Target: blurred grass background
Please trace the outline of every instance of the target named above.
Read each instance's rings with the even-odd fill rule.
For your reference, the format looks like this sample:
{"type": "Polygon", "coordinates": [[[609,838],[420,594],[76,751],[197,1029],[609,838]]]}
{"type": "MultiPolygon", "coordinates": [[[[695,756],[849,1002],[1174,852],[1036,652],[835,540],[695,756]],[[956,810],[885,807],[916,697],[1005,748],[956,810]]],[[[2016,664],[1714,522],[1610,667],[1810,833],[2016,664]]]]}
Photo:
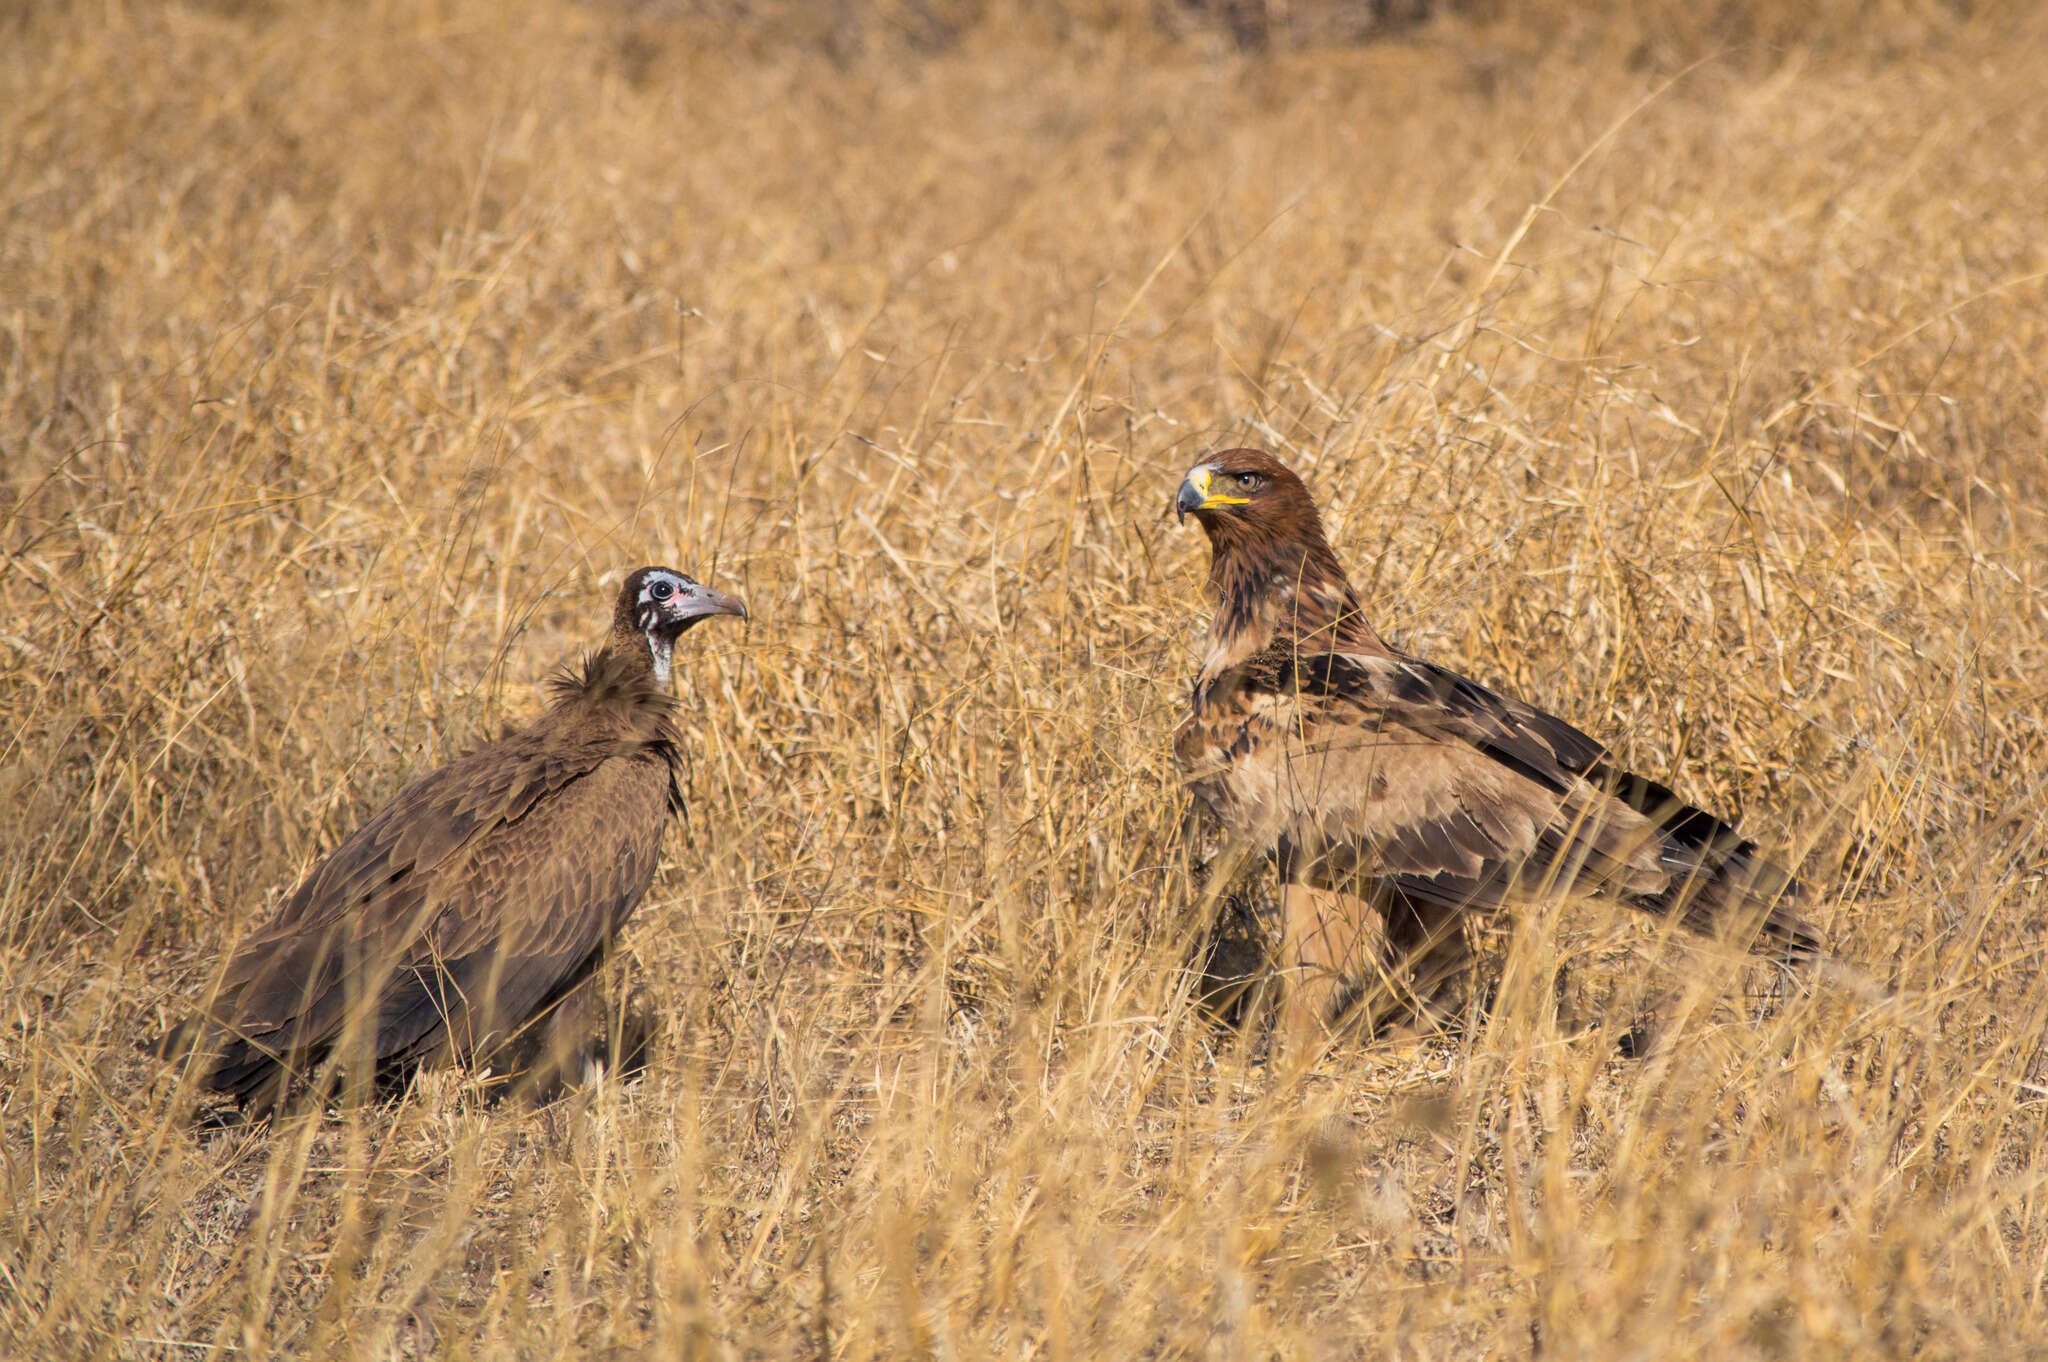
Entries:
{"type": "Polygon", "coordinates": [[[1825,1357],[2037,1355],[2048,1253],[2042,807],[2048,400],[2048,17],[2022,4],[1003,3],[271,4],[25,6],[0,15],[0,1347],[14,1357],[1825,1357]],[[1383,628],[1410,647],[1562,713],[1803,864],[1831,939],[1867,975],[1759,1010],[1744,966],[1593,906],[1545,903],[1490,934],[1501,998],[1473,1037],[1361,1046],[1305,1076],[1268,1073],[1256,1038],[1207,1021],[1190,970],[1204,934],[1167,746],[1203,623],[1203,543],[1168,514],[1178,476],[1202,449],[1249,441],[1304,469],[1383,628]],[[746,596],[750,627],[693,633],[677,670],[690,725],[690,811],[625,951],[666,1024],[654,1070],[538,1113],[491,1106],[449,1074],[390,1106],[201,1139],[136,1041],[181,1016],[225,948],[401,781],[534,710],[539,679],[599,637],[617,573],[666,560],[746,596]],[[1633,1027],[1660,1038],[1647,1060],[1616,1057],[1633,1027]]]}

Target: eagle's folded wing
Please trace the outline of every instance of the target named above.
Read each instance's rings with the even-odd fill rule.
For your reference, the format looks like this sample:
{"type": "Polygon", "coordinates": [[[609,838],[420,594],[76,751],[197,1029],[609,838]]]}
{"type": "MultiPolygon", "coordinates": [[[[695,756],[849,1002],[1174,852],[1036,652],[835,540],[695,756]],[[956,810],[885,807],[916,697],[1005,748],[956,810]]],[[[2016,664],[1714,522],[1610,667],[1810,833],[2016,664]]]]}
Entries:
{"type": "Polygon", "coordinates": [[[1336,653],[1296,656],[1277,648],[1254,660],[1206,701],[1183,728],[1180,747],[1193,777],[1241,834],[1276,845],[1288,876],[1336,889],[1369,878],[1389,879],[1409,897],[1446,907],[1494,910],[1529,892],[1603,890],[1650,911],[1682,914],[1687,925],[1709,933],[1749,911],[1783,946],[1811,950],[1818,939],[1783,902],[1797,887],[1735,831],[1653,781],[1615,769],[1601,745],[1562,720],[1431,664],[1395,655],[1336,653]]]}

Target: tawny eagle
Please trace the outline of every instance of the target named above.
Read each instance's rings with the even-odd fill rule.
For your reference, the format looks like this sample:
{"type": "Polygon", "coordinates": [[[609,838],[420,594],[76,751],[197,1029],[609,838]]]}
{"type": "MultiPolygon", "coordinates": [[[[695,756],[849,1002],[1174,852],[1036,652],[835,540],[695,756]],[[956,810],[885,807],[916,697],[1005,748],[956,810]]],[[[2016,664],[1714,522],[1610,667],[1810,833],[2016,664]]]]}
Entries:
{"type": "Polygon", "coordinates": [[[1237,843],[1272,855],[1282,884],[1282,1031],[1289,1044],[1318,1044],[1353,1000],[1374,997],[1426,1010],[1439,983],[1466,966],[1463,919],[1543,888],[1603,892],[1704,934],[1746,933],[1745,945],[1791,958],[1815,955],[1821,942],[1796,911],[1799,884],[1730,826],[1653,780],[1619,769],[1601,744],[1554,716],[1388,645],[1366,619],[1304,482],[1268,452],[1236,448],[1204,458],[1180,484],[1174,508],[1202,525],[1213,551],[1208,583],[1216,611],[1174,751],[1195,795],[1237,843]]]}

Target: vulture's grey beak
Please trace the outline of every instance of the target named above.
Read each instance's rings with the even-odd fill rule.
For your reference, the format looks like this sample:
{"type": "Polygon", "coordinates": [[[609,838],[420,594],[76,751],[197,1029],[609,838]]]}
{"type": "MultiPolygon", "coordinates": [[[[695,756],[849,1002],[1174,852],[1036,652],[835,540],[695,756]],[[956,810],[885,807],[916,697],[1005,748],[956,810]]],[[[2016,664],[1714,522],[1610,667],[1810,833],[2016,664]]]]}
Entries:
{"type": "Polygon", "coordinates": [[[676,602],[674,613],[677,620],[688,621],[715,615],[732,615],[744,620],[749,619],[746,607],[738,598],[698,586],[676,602]]]}

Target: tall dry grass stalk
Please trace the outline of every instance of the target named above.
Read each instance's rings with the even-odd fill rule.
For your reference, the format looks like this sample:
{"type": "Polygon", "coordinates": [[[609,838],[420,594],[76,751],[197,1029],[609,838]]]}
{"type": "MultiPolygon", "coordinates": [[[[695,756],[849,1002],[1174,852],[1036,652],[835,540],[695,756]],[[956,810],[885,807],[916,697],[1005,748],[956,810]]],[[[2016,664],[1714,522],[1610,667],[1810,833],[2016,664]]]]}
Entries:
{"type": "Polygon", "coordinates": [[[1543,7],[1439,19],[1372,47],[1277,46],[1256,60],[1107,7],[995,12],[928,46],[789,42],[698,7],[108,4],[0,18],[0,1123],[0,1351],[11,1357],[1750,1357],[2039,1355],[2048,1258],[2043,864],[2048,236],[2048,30],[2029,9],[1720,7],[1732,31],[1543,7]],[[1866,976],[1759,1006],[1742,963],[1591,906],[1540,904],[1491,936],[1500,998],[1471,1037],[1359,1046],[1304,1076],[1268,1072],[1257,1037],[1206,1020],[1188,967],[1203,935],[1167,744],[1200,626],[1203,549],[1166,511],[1196,451],[1261,442],[1305,469],[1384,628],[1414,648],[1559,711],[1803,863],[1823,927],[1866,976]],[[612,573],[652,558],[743,591],[755,623],[687,640],[691,818],[626,943],[666,1028],[648,1076],[528,1113],[442,1074],[398,1102],[202,1139],[137,1041],[184,1014],[227,945],[398,783],[534,707],[537,681],[600,634],[612,573]]]}

